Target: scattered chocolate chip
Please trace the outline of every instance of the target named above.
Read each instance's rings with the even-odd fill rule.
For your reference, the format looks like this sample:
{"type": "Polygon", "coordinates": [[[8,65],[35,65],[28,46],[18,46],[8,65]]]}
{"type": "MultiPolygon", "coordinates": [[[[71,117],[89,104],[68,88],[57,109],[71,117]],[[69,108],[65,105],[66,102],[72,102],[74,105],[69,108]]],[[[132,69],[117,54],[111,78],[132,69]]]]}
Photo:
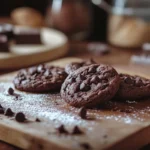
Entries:
{"type": "Polygon", "coordinates": [[[91,148],[91,146],[87,143],[81,143],[80,146],[86,150],[90,150],[91,148]]]}
{"type": "Polygon", "coordinates": [[[42,121],[38,118],[36,118],[36,122],[40,122],[42,121]]]}
{"type": "Polygon", "coordinates": [[[22,112],[18,112],[20,113],[17,113],[15,117],[16,121],[20,122],[24,122],[26,120],[25,116],[22,112]]]}
{"type": "Polygon", "coordinates": [[[15,94],[14,93],[14,92],[13,88],[9,88],[8,90],[8,94],[11,95],[15,94]]]}
{"type": "Polygon", "coordinates": [[[58,132],[62,134],[68,134],[68,131],[65,129],[64,125],[61,125],[61,126],[57,128],[58,132]]]}
{"type": "Polygon", "coordinates": [[[109,136],[105,135],[102,137],[106,138],[109,136]]]}
{"type": "Polygon", "coordinates": [[[84,133],[80,130],[78,126],[75,126],[73,130],[72,134],[82,134],[84,133]]]}
{"type": "Polygon", "coordinates": [[[14,116],[14,112],[9,108],[5,111],[5,116],[9,116],[10,117],[14,116]]]}
{"type": "Polygon", "coordinates": [[[0,114],[4,114],[4,108],[0,108],[0,114]]]}
{"type": "Polygon", "coordinates": [[[79,112],[79,116],[83,119],[86,119],[87,118],[86,113],[87,115],[87,109],[85,107],[81,107],[83,108],[80,108],[79,112]]]}

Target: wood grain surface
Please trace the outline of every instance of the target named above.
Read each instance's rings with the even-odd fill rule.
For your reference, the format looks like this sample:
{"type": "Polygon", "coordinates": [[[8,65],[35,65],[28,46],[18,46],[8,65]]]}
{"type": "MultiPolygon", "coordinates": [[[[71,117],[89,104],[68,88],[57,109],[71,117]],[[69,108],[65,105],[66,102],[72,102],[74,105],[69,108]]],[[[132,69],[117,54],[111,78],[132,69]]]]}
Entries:
{"type": "MultiPolygon", "coordinates": [[[[149,137],[150,135],[150,112],[149,114],[150,100],[145,100],[138,102],[133,103],[129,102],[124,103],[116,101],[111,101],[98,108],[92,109],[88,109],[87,115],[89,119],[85,120],[81,119],[78,114],[79,109],[68,106],[61,98],[59,94],[36,94],[21,92],[15,90],[15,94],[19,94],[19,99],[17,100],[12,96],[8,95],[7,91],[9,87],[13,87],[12,80],[16,73],[12,73],[0,77],[0,97],[1,105],[6,108],[10,108],[16,113],[20,111],[24,112],[29,120],[25,123],[17,123],[13,117],[7,117],[0,114],[0,139],[11,144],[24,149],[33,149],[33,150],[42,148],[44,150],[54,149],[63,150],[71,150],[75,149],[80,150],[85,149],[81,146],[84,142],[90,144],[91,148],[96,150],[105,149],[137,149],[149,143],[150,141],[149,137]],[[71,134],[67,135],[59,134],[56,129],[56,128],[62,124],[65,125],[66,129],[71,133],[75,125],[78,125],[79,127],[84,133],[83,135],[73,135],[71,134]],[[40,122],[34,122],[37,117],[42,121],[40,122]],[[130,107],[133,111],[126,113],[130,107]],[[116,111],[116,106],[120,111],[116,111]]],[[[72,58],[67,58],[50,63],[56,65],[63,66],[68,63],[74,61],[81,61],[80,59],[72,58]]]]}

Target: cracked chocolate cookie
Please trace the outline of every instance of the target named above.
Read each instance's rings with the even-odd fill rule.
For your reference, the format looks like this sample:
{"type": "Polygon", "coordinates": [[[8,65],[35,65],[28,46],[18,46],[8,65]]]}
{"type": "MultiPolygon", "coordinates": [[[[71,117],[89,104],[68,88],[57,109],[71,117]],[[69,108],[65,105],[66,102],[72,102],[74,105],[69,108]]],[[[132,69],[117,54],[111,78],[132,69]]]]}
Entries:
{"type": "Polygon", "coordinates": [[[120,81],[121,79],[120,87],[115,97],[116,98],[122,100],[134,100],[144,98],[150,96],[150,80],[137,76],[133,76],[124,74],[120,74],[120,81]]]}
{"type": "Polygon", "coordinates": [[[71,105],[76,107],[80,107],[85,106],[90,107],[95,105],[109,100],[115,95],[118,90],[120,83],[120,79],[118,74],[115,69],[110,66],[104,65],[94,64],[88,66],[82,67],[72,73],[67,77],[62,86],[61,91],[61,95],[64,100],[71,105]]]}
{"type": "Polygon", "coordinates": [[[81,67],[86,66],[93,64],[97,64],[96,63],[94,60],[90,59],[89,61],[75,62],[71,63],[66,65],[65,70],[67,74],[69,74],[73,72],[81,67]]]}
{"type": "Polygon", "coordinates": [[[62,84],[67,76],[63,68],[56,67],[52,66],[40,65],[38,66],[37,66],[25,69],[19,71],[13,82],[15,86],[15,88],[22,91],[31,92],[38,92],[38,93],[42,92],[55,91],[60,90],[62,84]]]}

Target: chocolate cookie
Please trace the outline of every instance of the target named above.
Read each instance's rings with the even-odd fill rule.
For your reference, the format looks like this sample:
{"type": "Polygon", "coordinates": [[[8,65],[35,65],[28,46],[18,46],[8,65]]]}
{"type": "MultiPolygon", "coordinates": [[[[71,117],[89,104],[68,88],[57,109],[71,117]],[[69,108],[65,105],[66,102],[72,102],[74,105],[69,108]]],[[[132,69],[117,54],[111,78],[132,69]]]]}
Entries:
{"type": "Polygon", "coordinates": [[[133,76],[124,74],[120,74],[121,84],[120,82],[120,87],[115,97],[116,98],[122,100],[134,100],[139,99],[150,96],[150,80],[137,76],[133,76]]]}
{"type": "Polygon", "coordinates": [[[65,70],[67,74],[69,74],[73,72],[81,67],[91,65],[92,64],[96,64],[96,62],[91,59],[89,61],[75,62],[71,63],[66,65],[65,70]]]}
{"type": "Polygon", "coordinates": [[[95,64],[83,67],[82,67],[69,75],[64,82],[61,89],[61,95],[64,100],[68,103],[73,106],[79,107],[86,106],[90,107],[95,105],[109,100],[115,95],[118,90],[120,83],[120,79],[118,74],[115,69],[110,66],[104,65],[95,64]]]}
{"type": "Polygon", "coordinates": [[[15,88],[22,91],[31,92],[45,92],[57,90],[60,90],[62,84],[67,76],[63,68],[56,67],[52,66],[40,65],[38,66],[33,67],[26,69],[22,69],[24,70],[19,71],[13,82],[14,82],[15,88]]]}

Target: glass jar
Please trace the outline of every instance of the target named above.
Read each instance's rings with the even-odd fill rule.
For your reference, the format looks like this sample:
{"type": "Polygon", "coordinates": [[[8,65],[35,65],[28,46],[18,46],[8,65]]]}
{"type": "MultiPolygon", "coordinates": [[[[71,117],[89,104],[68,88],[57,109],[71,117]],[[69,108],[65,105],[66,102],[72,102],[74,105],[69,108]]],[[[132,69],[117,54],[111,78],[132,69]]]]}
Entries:
{"type": "Polygon", "coordinates": [[[51,3],[50,8],[49,6],[47,10],[46,21],[48,26],[59,30],[65,33],[70,39],[77,40],[81,40],[87,38],[91,30],[92,16],[91,5],[90,0],[53,0],[51,3]]]}
{"type": "Polygon", "coordinates": [[[108,42],[112,44],[113,45],[126,48],[135,48],[140,47],[145,43],[149,43],[150,41],[150,0],[113,0],[113,4],[112,7],[105,2],[106,1],[98,0],[91,0],[96,3],[102,8],[106,10],[110,15],[109,14],[108,29],[108,42]]]}

